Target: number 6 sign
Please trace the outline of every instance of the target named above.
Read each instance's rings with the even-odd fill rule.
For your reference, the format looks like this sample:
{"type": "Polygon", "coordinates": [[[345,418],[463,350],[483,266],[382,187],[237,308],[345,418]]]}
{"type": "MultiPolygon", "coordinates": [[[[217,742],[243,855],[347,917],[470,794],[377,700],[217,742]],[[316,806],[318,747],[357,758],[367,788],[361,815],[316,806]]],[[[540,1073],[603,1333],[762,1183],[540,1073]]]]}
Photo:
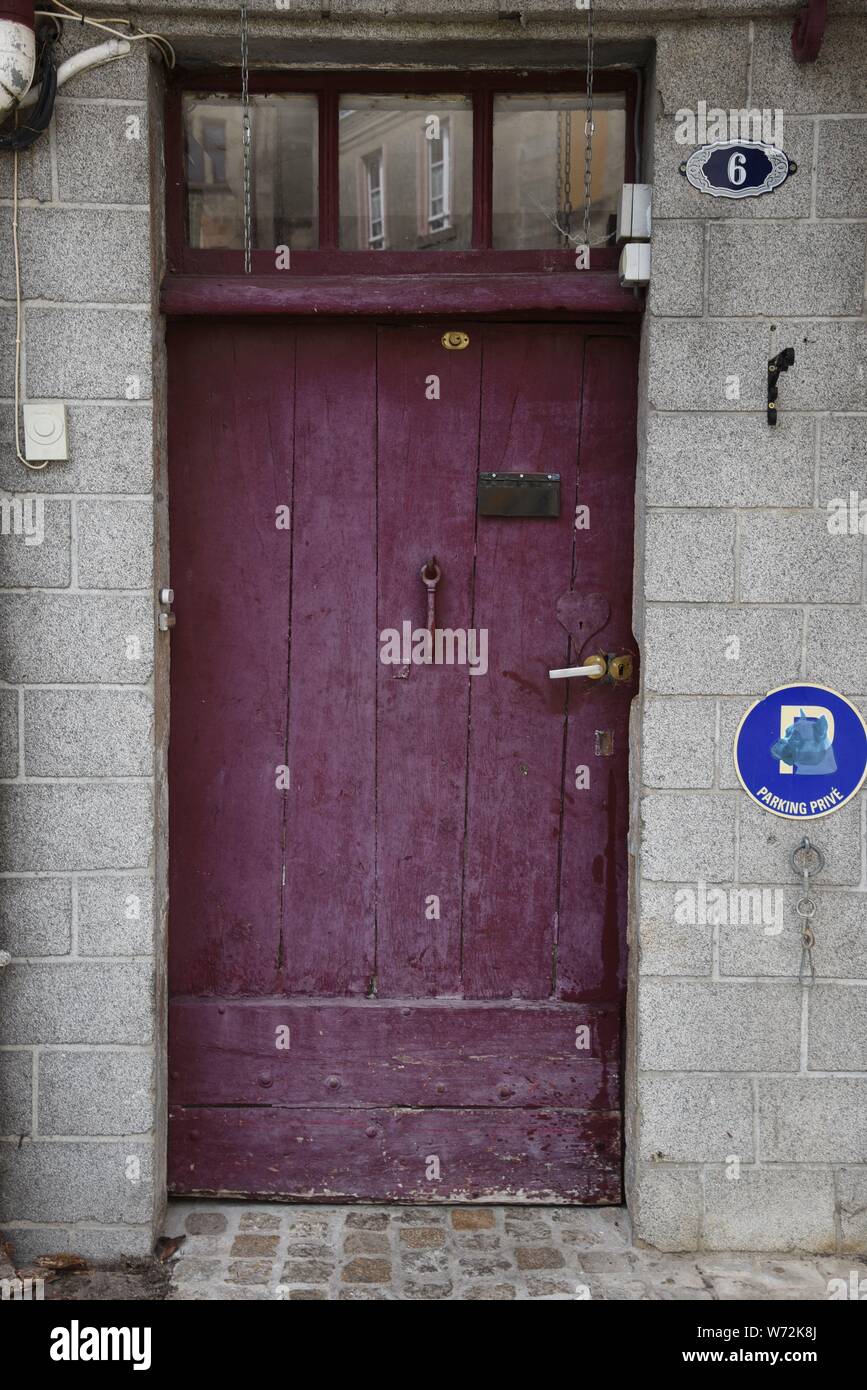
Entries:
{"type": "Polygon", "coordinates": [[[784,152],[773,145],[747,140],[738,140],[704,145],[694,151],[680,166],[680,171],[694,188],[715,197],[740,198],[760,196],[777,188],[792,174],[796,172],[797,166],[784,152]]]}

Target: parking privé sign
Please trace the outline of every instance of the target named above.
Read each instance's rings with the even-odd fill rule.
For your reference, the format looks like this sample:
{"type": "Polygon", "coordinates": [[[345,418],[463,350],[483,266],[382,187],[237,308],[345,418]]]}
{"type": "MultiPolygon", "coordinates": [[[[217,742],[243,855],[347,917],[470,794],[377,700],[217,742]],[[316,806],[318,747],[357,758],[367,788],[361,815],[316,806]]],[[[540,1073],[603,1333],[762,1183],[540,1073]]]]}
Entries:
{"type": "Polygon", "coordinates": [[[825,816],[847,804],[858,793],[867,775],[867,726],[859,710],[849,700],[827,687],[795,682],[772,691],[751,706],[742,719],[734,740],[734,762],[739,781],[754,803],[773,814],[795,820],[809,820],[825,816]]]}

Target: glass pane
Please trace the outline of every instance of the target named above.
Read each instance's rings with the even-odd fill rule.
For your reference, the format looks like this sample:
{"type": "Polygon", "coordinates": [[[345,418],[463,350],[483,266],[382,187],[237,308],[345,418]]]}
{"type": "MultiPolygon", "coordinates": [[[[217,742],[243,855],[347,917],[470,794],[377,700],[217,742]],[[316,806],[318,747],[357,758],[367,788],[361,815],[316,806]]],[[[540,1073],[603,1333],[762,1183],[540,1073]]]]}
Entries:
{"type": "Polygon", "coordinates": [[[340,247],[347,250],[456,250],[470,247],[472,234],[472,152],[473,122],[471,98],[432,97],[395,96],[346,96],[341,98],[339,124],[340,247]]]}
{"type": "MultiPolygon", "coordinates": [[[[318,104],[315,95],[251,95],[251,193],[252,247],[269,250],[281,245],[300,250],[315,248],[318,242],[318,104]]],[[[197,248],[244,249],[244,190],[242,105],[236,95],[204,94],[183,97],[187,188],[187,232],[189,245],[197,248]]]]}
{"type": "MultiPolygon", "coordinates": [[[[501,95],[494,99],[493,196],[493,244],[496,249],[566,249],[583,240],[585,137],[585,108],[583,95],[501,95]]],[[[594,95],[591,197],[591,245],[614,245],[617,206],[623,179],[625,136],[625,100],[622,95],[594,95]]]]}

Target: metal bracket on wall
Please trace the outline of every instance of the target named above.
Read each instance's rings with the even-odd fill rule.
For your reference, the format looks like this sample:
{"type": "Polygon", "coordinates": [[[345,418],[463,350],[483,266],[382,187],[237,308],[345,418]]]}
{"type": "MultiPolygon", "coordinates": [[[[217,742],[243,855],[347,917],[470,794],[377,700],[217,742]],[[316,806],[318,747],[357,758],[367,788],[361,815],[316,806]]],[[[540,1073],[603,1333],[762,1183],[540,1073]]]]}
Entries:
{"type": "Polygon", "coordinates": [[[796,62],[800,64],[816,61],[821,50],[827,21],[827,0],[808,0],[806,6],[800,10],[795,19],[791,40],[792,53],[796,62]]]}
{"type": "Polygon", "coordinates": [[[158,613],[158,630],[165,633],[175,626],[177,616],[169,610],[174,601],[174,590],[165,586],[159,590],[159,604],[165,611],[158,613]]]}
{"type": "Polygon", "coordinates": [[[795,351],[792,347],[784,349],[768,361],[767,390],[767,417],[769,425],[776,426],[777,422],[777,411],[778,383],[780,374],[787,371],[789,367],[793,365],[795,360],[795,351]]]}

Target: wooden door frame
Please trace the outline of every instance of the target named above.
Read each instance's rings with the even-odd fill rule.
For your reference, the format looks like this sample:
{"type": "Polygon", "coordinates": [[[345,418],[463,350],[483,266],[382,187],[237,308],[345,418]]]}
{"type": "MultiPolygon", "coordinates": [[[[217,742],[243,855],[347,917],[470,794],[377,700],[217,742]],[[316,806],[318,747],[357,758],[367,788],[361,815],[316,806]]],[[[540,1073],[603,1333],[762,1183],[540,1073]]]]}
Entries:
{"type": "Polygon", "coordinates": [[[508,274],[473,277],[462,275],[426,275],[421,267],[416,275],[358,277],[346,275],[284,279],[255,275],[213,276],[168,274],[162,284],[160,308],[167,317],[222,315],[350,319],[362,316],[407,319],[453,316],[515,320],[537,318],[575,322],[611,321],[638,325],[644,313],[644,295],[621,287],[616,273],[606,271],[559,274],[508,274]]]}
{"type": "MultiPolygon", "coordinates": [[[[339,251],[328,252],[315,273],[237,273],[236,265],[188,266],[173,257],[170,230],[168,267],[160,288],[160,310],[169,319],[204,316],[253,317],[281,316],[293,322],[367,318],[394,322],[439,319],[568,322],[587,326],[590,333],[640,336],[646,293],[621,287],[610,253],[604,257],[604,267],[582,272],[566,266],[567,252],[539,253],[482,252],[475,264],[449,261],[447,270],[435,268],[425,252],[412,253],[412,265],[387,273],[360,273],[339,251]]],[[[624,1145],[628,1144],[632,1059],[635,1043],[629,1002],[631,970],[626,960],[626,987],[621,1004],[623,1073],[620,1104],[624,1122],[624,1145]]],[[[167,162],[166,209],[177,230],[178,168],[176,151],[167,162]]],[[[170,95],[166,113],[167,137],[177,138],[180,101],[170,95]]],[[[431,74],[410,73],[411,86],[422,89],[431,74]]],[[[339,73],[339,84],[358,86],[359,75],[339,73]]],[[[552,74],[534,74],[534,85],[542,89],[552,81],[552,74]]],[[[631,868],[626,920],[631,919],[633,891],[631,868]]],[[[366,74],[367,85],[382,87],[382,75],[366,74]]],[[[635,753],[631,748],[628,775],[631,784],[635,774],[635,753]]],[[[166,471],[165,505],[171,506],[170,477],[166,471]]],[[[197,73],[194,81],[201,91],[210,81],[197,73]]],[[[387,81],[406,84],[407,76],[388,75],[387,81]]],[[[232,84],[232,75],[221,74],[223,89],[232,84]]],[[[571,86],[579,91],[582,84],[572,73],[571,86]]],[[[461,78],[451,73],[452,91],[461,78]]],[[[167,835],[163,851],[167,859],[170,848],[167,835]]],[[[625,74],[617,74],[617,85],[622,88],[625,74]]],[[[295,83],[294,74],[282,75],[295,83]]],[[[630,382],[625,389],[639,389],[630,382]]]]}

